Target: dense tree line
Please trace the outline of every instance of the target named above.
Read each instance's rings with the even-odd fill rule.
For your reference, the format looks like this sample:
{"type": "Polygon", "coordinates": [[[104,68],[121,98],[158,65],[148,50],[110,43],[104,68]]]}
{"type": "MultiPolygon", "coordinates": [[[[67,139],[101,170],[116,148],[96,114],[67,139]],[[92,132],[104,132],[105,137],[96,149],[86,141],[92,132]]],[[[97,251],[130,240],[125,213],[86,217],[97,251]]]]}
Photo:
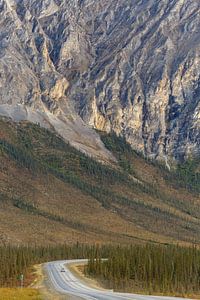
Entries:
{"type": "MultiPolygon", "coordinates": [[[[21,273],[26,277],[30,270],[33,265],[50,261],[63,259],[88,258],[94,251],[95,247],[91,246],[83,245],[78,243],[72,246],[67,245],[47,246],[14,246],[8,245],[4,246],[0,246],[0,286],[19,286],[19,277],[21,273]]],[[[106,247],[101,247],[101,253],[107,255],[106,247]]]]}
{"type": "Polygon", "coordinates": [[[170,178],[172,182],[174,182],[179,185],[186,188],[190,191],[199,193],[200,191],[200,160],[199,158],[195,158],[193,159],[189,159],[180,163],[178,163],[176,170],[168,174],[168,178],[170,178]]]}
{"type": "Polygon", "coordinates": [[[192,248],[185,248],[177,246],[148,244],[149,245],[137,245],[126,247],[111,247],[108,253],[108,259],[104,260],[98,248],[90,256],[89,262],[85,269],[85,273],[98,278],[104,282],[106,282],[107,287],[118,290],[123,290],[135,292],[141,292],[143,291],[151,293],[156,292],[160,293],[185,294],[200,292],[200,250],[194,247],[192,248]]]}
{"type": "Polygon", "coordinates": [[[98,278],[105,283],[107,287],[120,291],[157,293],[180,294],[187,294],[198,293],[200,290],[200,250],[194,247],[188,248],[172,245],[160,245],[152,244],[142,245],[120,246],[109,245],[103,246],[91,246],[78,244],[71,246],[67,245],[47,246],[0,246],[0,286],[15,286],[19,285],[19,275],[23,273],[26,277],[31,268],[34,264],[43,263],[49,261],[62,259],[89,258],[88,264],[85,268],[85,274],[98,278]]]}

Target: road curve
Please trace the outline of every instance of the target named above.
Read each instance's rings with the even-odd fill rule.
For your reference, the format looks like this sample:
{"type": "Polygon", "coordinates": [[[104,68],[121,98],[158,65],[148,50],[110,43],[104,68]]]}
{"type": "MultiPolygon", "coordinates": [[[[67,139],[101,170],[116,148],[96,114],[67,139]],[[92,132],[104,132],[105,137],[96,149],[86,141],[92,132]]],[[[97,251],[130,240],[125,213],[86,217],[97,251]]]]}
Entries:
{"type": "Polygon", "coordinates": [[[88,286],[79,279],[74,276],[71,272],[67,266],[72,263],[81,264],[88,261],[86,260],[70,260],[66,261],[57,261],[46,263],[44,266],[45,271],[50,281],[51,285],[56,292],[63,294],[74,296],[86,300],[132,300],[130,299],[139,300],[186,300],[186,298],[163,297],[159,296],[150,296],[134,294],[122,293],[116,293],[111,291],[99,290],[92,288],[88,286]],[[60,272],[64,268],[66,272],[60,272]]]}

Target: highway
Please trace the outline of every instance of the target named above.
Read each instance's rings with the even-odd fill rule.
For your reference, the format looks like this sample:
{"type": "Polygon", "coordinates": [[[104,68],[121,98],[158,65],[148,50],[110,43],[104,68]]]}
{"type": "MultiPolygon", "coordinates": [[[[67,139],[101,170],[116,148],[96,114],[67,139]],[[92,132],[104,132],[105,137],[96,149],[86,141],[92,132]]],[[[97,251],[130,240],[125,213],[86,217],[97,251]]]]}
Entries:
{"type": "Polygon", "coordinates": [[[70,260],[66,261],[57,261],[46,263],[44,266],[45,272],[50,282],[52,288],[58,293],[62,294],[70,295],[78,298],[76,299],[97,300],[132,300],[130,299],[139,300],[186,300],[186,298],[179,298],[155,296],[150,296],[134,294],[122,293],[116,293],[111,291],[96,289],[92,288],[88,286],[78,278],[69,270],[68,266],[73,263],[78,264],[82,264],[87,262],[87,260],[70,260]]]}

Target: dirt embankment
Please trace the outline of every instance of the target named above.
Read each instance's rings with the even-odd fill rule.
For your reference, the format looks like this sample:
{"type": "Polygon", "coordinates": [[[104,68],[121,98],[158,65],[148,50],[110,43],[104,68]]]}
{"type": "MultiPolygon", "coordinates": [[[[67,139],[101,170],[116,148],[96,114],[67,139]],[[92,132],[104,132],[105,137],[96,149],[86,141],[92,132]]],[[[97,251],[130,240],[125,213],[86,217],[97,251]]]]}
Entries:
{"type": "Polygon", "coordinates": [[[68,269],[81,281],[86,285],[92,288],[100,290],[105,290],[101,284],[96,280],[92,278],[85,276],[84,271],[84,269],[85,263],[81,263],[77,264],[78,263],[73,263],[69,265],[68,264],[68,269]]]}

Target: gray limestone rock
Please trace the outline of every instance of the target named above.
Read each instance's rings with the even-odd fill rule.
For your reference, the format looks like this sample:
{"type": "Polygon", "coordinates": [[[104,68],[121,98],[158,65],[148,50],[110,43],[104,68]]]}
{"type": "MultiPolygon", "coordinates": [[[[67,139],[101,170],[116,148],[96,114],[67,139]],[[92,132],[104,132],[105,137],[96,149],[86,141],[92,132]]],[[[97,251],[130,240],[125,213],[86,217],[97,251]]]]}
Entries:
{"type": "Polygon", "coordinates": [[[125,136],[134,148],[148,156],[159,159],[177,159],[200,154],[200,4],[199,0],[72,0],[0,0],[0,114],[7,114],[17,120],[21,118],[39,122],[43,125],[52,127],[79,149],[104,160],[113,160],[111,154],[105,149],[98,136],[91,127],[101,130],[112,131],[125,136]]]}

